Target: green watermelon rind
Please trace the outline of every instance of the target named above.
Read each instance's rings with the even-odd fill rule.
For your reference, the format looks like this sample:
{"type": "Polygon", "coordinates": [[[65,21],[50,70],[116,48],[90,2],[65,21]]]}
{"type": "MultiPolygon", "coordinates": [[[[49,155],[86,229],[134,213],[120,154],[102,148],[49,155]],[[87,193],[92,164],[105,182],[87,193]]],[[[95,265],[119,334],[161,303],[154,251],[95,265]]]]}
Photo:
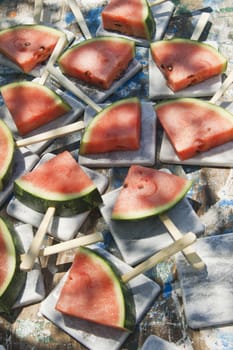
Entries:
{"type": "Polygon", "coordinates": [[[155,49],[161,45],[163,46],[172,42],[173,43],[185,43],[194,45],[209,51],[213,53],[221,62],[222,60],[222,73],[225,72],[225,71],[227,67],[227,59],[222,55],[218,49],[209,44],[205,42],[199,42],[195,40],[183,38],[174,38],[172,39],[167,39],[154,42],[150,44],[150,47],[151,51],[155,49]]]}
{"type": "Polygon", "coordinates": [[[78,43],[67,49],[62,53],[60,55],[57,60],[59,67],[64,74],[65,72],[61,61],[71,53],[75,51],[76,49],[81,47],[83,46],[87,46],[92,43],[95,42],[105,41],[108,42],[112,40],[114,42],[119,42],[124,43],[131,46],[132,48],[132,58],[134,58],[135,54],[135,43],[131,40],[119,37],[110,36],[104,37],[106,36],[99,36],[97,37],[85,40],[79,43],[78,43]]]}
{"type": "Polygon", "coordinates": [[[50,32],[59,37],[63,36],[63,32],[58,29],[52,27],[39,24],[16,24],[18,25],[14,25],[5,29],[0,30],[0,37],[4,35],[5,33],[13,31],[19,29],[28,29],[26,28],[35,29],[39,29],[42,31],[46,32],[46,35],[49,31],[50,32]]]}
{"type": "Polygon", "coordinates": [[[0,88],[1,93],[3,93],[9,89],[13,89],[16,87],[25,87],[25,86],[30,88],[30,87],[43,91],[50,97],[54,100],[55,104],[58,105],[62,106],[64,109],[64,113],[67,112],[69,112],[71,110],[71,106],[57,93],[45,85],[42,85],[35,82],[24,80],[26,81],[20,81],[11,83],[4,85],[0,88]]]}
{"type": "Polygon", "coordinates": [[[95,127],[96,123],[97,125],[103,116],[104,117],[106,113],[108,113],[114,108],[125,103],[131,103],[131,102],[136,104],[137,102],[139,105],[140,101],[139,98],[135,97],[131,97],[131,98],[120,100],[111,104],[95,115],[95,116],[90,122],[86,128],[82,136],[81,142],[80,143],[79,154],[81,154],[81,155],[86,153],[86,144],[88,144],[90,142],[92,133],[94,132],[95,127]]]}
{"type": "Polygon", "coordinates": [[[210,110],[214,110],[212,111],[218,112],[220,117],[223,117],[227,119],[231,122],[233,123],[233,114],[229,111],[219,105],[217,105],[208,101],[192,98],[187,98],[189,97],[185,98],[177,98],[170,100],[162,101],[155,105],[155,111],[159,109],[159,107],[181,102],[185,102],[195,104],[199,106],[204,106],[202,107],[207,108],[210,110]]]}
{"type": "Polygon", "coordinates": [[[143,8],[144,16],[144,24],[147,40],[151,41],[153,38],[155,33],[156,27],[156,23],[150,6],[147,0],[143,1],[142,0],[142,5],[144,5],[144,10],[143,8]]]}
{"type": "Polygon", "coordinates": [[[5,218],[0,217],[0,224],[2,231],[3,229],[6,236],[10,247],[9,253],[12,254],[12,259],[13,267],[6,284],[4,290],[1,291],[0,300],[0,312],[9,314],[15,302],[19,296],[25,285],[26,279],[26,272],[20,270],[20,260],[21,262],[20,256],[24,251],[21,241],[13,226],[11,222],[5,218]]]}
{"type": "Polygon", "coordinates": [[[116,266],[109,260],[108,260],[97,251],[86,247],[79,247],[79,250],[83,253],[88,255],[93,260],[94,264],[97,258],[100,264],[101,263],[102,267],[111,278],[115,285],[115,289],[117,289],[119,298],[118,297],[118,302],[121,306],[121,315],[119,324],[115,326],[128,331],[133,331],[134,327],[135,329],[136,319],[135,304],[133,298],[132,292],[130,288],[121,280],[121,274],[118,270],[116,266]]]}
{"type": "Polygon", "coordinates": [[[10,152],[8,152],[8,160],[7,160],[5,165],[4,168],[0,169],[0,191],[4,189],[12,175],[13,166],[14,160],[15,148],[15,144],[11,130],[8,127],[1,119],[0,122],[0,128],[4,130],[5,131],[5,135],[7,135],[8,141],[8,148],[10,152]]]}
{"type": "Polygon", "coordinates": [[[186,194],[189,190],[193,184],[191,180],[187,180],[183,187],[180,191],[178,195],[171,201],[170,201],[166,204],[149,209],[145,210],[137,210],[137,212],[133,211],[132,212],[128,212],[124,211],[123,213],[119,213],[117,214],[116,212],[112,213],[111,218],[114,220],[133,220],[141,220],[154,216],[161,214],[167,211],[175,206],[180,200],[184,198],[186,194]]]}
{"type": "Polygon", "coordinates": [[[69,195],[61,195],[58,193],[54,193],[49,196],[49,193],[44,191],[40,188],[33,187],[27,182],[20,179],[16,179],[14,183],[14,191],[16,198],[20,200],[24,204],[32,209],[41,213],[45,213],[48,207],[56,207],[56,215],[65,217],[74,215],[79,214],[97,207],[102,203],[102,199],[100,194],[98,190],[95,185],[90,186],[83,191],[75,194],[69,195]]]}

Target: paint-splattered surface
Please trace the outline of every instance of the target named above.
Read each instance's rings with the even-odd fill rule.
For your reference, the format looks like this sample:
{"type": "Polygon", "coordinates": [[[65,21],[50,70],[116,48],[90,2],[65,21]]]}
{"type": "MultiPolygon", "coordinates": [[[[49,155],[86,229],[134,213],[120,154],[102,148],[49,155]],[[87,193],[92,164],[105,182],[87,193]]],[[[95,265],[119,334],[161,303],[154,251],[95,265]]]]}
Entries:
{"type": "MultiPolygon", "coordinates": [[[[188,328],[185,319],[179,282],[176,277],[175,260],[171,259],[165,263],[161,263],[146,274],[162,286],[162,292],[133,334],[127,340],[122,349],[127,350],[135,350],[141,348],[145,340],[151,333],[174,343],[181,350],[233,350],[233,326],[195,331],[188,328]]],[[[233,177],[231,169],[215,168],[181,167],[172,165],[167,167],[177,174],[186,174],[195,181],[189,196],[192,204],[205,228],[205,236],[215,235],[232,232],[233,222],[233,177]]],[[[0,342],[7,350],[34,349],[84,350],[85,348],[56,327],[39,313],[39,304],[13,311],[10,316],[0,317],[0,342]]],[[[190,37],[201,11],[210,11],[212,25],[203,34],[202,39],[207,38],[218,42],[220,51],[228,58],[227,74],[233,69],[233,11],[232,0],[173,0],[176,8],[165,35],[167,37],[179,36],[190,37]]],[[[139,47],[136,53],[138,59],[143,65],[143,70],[113,94],[109,100],[111,102],[124,97],[137,95],[146,101],[148,94],[148,48],[139,47]]],[[[56,23],[58,19],[81,38],[81,34],[73,15],[61,0],[45,0],[44,4],[45,8],[44,15],[46,20],[50,17],[56,23]]],[[[67,268],[68,262],[72,261],[73,251],[62,255],[56,262],[56,257],[51,257],[48,264],[43,261],[46,291],[50,291],[67,268]]],[[[92,35],[94,35],[99,24],[101,10],[107,1],[101,0],[76,0],[83,12],[92,35]]],[[[33,0],[0,0],[0,13],[2,18],[10,18],[32,14],[33,0]]],[[[89,233],[96,229],[105,233],[105,241],[102,245],[114,254],[119,255],[106,225],[98,212],[94,212],[90,218],[82,227],[82,232],[89,233]]],[[[104,170],[110,181],[109,190],[118,187],[122,182],[126,173],[126,169],[117,168],[104,170]]],[[[23,78],[23,74],[16,74],[13,70],[0,65],[0,85],[23,78]]],[[[67,145],[71,148],[77,140],[72,136],[57,141],[48,149],[57,152],[67,145]]],[[[233,101],[233,87],[231,86],[221,99],[225,101],[233,101]]],[[[157,161],[157,167],[164,166],[157,161]]],[[[1,212],[5,215],[4,207],[1,212]]]]}

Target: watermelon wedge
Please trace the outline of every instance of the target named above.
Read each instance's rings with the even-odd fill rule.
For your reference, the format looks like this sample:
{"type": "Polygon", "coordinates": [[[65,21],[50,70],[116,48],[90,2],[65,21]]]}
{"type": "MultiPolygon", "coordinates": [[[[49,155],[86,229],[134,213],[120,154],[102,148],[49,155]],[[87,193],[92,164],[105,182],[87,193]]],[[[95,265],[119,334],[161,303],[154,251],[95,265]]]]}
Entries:
{"type": "Polygon", "coordinates": [[[1,120],[0,121],[0,151],[1,149],[0,158],[0,192],[4,187],[8,181],[12,173],[13,160],[14,160],[15,145],[13,137],[11,132],[7,125],[1,120]]]}
{"type": "Polygon", "coordinates": [[[159,214],[169,209],[179,202],[185,195],[193,183],[191,181],[173,174],[168,173],[151,168],[136,165],[132,165],[129,169],[128,173],[114,205],[111,216],[113,220],[135,220],[142,219],[159,214]]]}
{"type": "Polygon", "coordinates": [[[102,202],[101,196],[95,184],[76,161],[68,151],[64,151],[53,158],[41,164],[30,172],[24,175],[23,175],[14,182],[14,190],[16,198],[29,207],[39,212],[45,213],[48,207],[56,207],[56,215],[63,216],[69,216],[84,212],[94,208],[101,204],[102,202]]]}
{"type": "Polygon", "coordinates": [[[135,310],[133,298],[130,291],[127,287],[121,280],[119,273],[113,265],[97,252],[88,248],[80,247],[77,252],[56,304],[55,309],[70,316],[76,317],[102,325],[121,329],[129,331],[133,330],[135,323],[135,310]]]}
{"type": "Polygon", "coordinates": [[[63,34],[62,32],[58,30],[48,26],[42,25],[19,25],[10,27],[6,29],[0,31],[0,52],[20,67],[23,72],[28,73],[40,63],[46,61],[51,54],[56,45],[56,44],[59,39],[63,34]]]}
{"type": "Polygon", "coordinates": [[[20,135],[25,135],[45,124],[46,124],[68,112],[71,108],[59,95],[46,86],[33,82],[25,81],[10,83],[2,86],[0,90],[4,101],[8,109],[9,110],[20,135]]]}
{"type": "Polygon", "coordinates": [[[190,158],[201,152],[203,152],[232,140],[233,140],[233,115],[229,112],[221,107],[209,102],[192,98],[181,98],[173,100],[161,102],[155,106],[156,113],[163,127],[179,158],[183,160],[190,158]]]}
{"type": "Polygon", "coordinates": [[[157,41],[150,44],[150,48],[153,60],[156,64],[163,74],[167,82],[167,85],[174,91],[178,91],[190,86],[201,82],[224,72],[227,66],[227,61],[220,52],[211,45],[193,40],[180,38],[173,38],[175,39],[157,41]]]}
{"type": "Polygon", "coordinates": [[[20,241],[11,223],[0,217],[0,312],[5,312],[9,313],[11,308],[15,302],[17,298],[25,283],[26,273],[19,269],[20,254],[24,252],[20,241]]]}
{"type": "Polygon", "coordinates": [[[83,41],[67,50],[59,57],[58,62],[60,68],[63,73],[78,79],[83,82],[100,88],[105,90],[109,88],[115,80],[121,76],[135,56],[135,43],[131,40],[108,36],[110,37],[98,37],[83,41]]]}
{"type": "Polygon", "coordinates": [[[115,102],[97,114],[89,124],[84,133],[81,141],[79,153],[82,154],[86,154],[108,152],[116,151],[135,150],[140,147],[141,116],[141,107],[140,100],[134,97],[115,102]]]}
{"type": "Polygon", "coordinates": [[[152,40],[154,36],[156,25],[152,12],[147,0],[110,0],[109,2],[103,10],[101,14],[103,26],[103,28],[107,30],[114,31],[127,35],[148,40],[152,40]]]}

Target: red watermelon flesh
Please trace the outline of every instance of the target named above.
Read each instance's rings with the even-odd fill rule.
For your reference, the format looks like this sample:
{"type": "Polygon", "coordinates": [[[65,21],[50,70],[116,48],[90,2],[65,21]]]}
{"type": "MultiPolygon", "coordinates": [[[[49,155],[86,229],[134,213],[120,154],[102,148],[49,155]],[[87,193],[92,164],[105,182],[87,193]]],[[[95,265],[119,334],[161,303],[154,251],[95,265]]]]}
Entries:
{"type": "Polygon", "coordinates": [[[14,140],[12,134],[10,130],[5,123],[1,120],[0,121],[0,192],[3,188],[6,181],[7,183],[9,173],[10,173],[13,162],[14,153],[15,149],[14,140]]]}
{"type": "Polygon", "coordinates": [[[154,169],[137,165],[132,165],[129,169],[128,173],[124,181],[123,186],[117,198],[112,211],[112,219],[117,220],[135,220],[142,219],[159,214],[169,209],[182,199],[192,184],[192,182],[182,177],[154,169]]]}
{"type": "Polygon", "coordinates": [[[192,98],[183,98],[159,103],[155,108],[158,117],[165,131],[177,154],[181,160],[185,160],[194,156],[200,152],[203,152],[232,140],[233,140],[233,115],[225,109],[206,101],[199,100],[192,98]]]}
{"type": "Polygon", "coordinates": [[[63,33],[56,29],[47,26],[39,25],[19,25],[0,31],[0,52],[6,56],[15,63],[26,73],[30,72],[34,68],[40,63],[44,62],[51,54],[56,45],[57,42],[63,33]]]}
{"type": "Polygon", "coordinates": [[[76,317],[102,325],[112,327],[123,329],[128,328],[133,328],[134,324],[134,317],[130,315],[134,313],[134,305],[129,293],[126,299],[126,292],[120,279],[115,270],[100,254],[88,248],[80,247],[77,252],[74,259],[70,270],[61,291],[55,309],[70,316],[76,317]],[[125,312],[129,310],[129,314],[125,312]]]}
{"type": "Polygon", "coordinates": [[[135,45],[133,41],[121,38],[107,37],[99,37],[83,41],[67,50],[61,55],[58,61],[60,68],[65,74],[78,79],[84,82],[98,87],[105,90],[109,88],[115,80],[121,76],[135,56],[135,45]]]}
{"type": "Polygon", "coordinates": [[[101,14],[102,18],[103,28],[107,30],[119,32],[123,34],[144,39],[151,40],[153,37],[155,29],[155,22],[148,3],[146,0],[110,0],[104,9],[101,14]]]}
{"type": "Polygon", "coordinates": [[[224,72],[227,65],[226,59],[213,47],[207,44],[198,42],[194,40],[174,38],[176,39],[158,41],[151,44],[151,52],[153,60],[164,75],[168,86],[174,91],[178,91],[190,86],[201,82],[224,72]]]}
{"type": "Polygon", "coordinates": [[[95,116],[88,126],[82,137],[79,153],[84,154],[99,153],[116,151],[137,150],[140,146],[141,116],[141,106],[140,101],[136,98],[130,98],[116,102],[106,108],[95,116]]]}
{"type": "Polygon", "coordinates": [[[20,134],[24,135],[50,122],[68,112],[71,108],[61,97],[44,85],[42,85],[32,82],[25,81],[21,82],[11,83],[1,87],[2,96],[7,107],[10,112],[13,119],[20,134]]]}

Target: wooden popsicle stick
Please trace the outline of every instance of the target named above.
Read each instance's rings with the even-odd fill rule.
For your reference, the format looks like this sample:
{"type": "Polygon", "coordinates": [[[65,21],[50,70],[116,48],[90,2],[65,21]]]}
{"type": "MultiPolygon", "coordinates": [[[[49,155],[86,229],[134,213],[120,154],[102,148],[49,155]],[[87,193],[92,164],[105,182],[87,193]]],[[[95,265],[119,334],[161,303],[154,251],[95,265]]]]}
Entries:
{"type": "Polygon", "coordinates": [[[87,39],[91,39],[92,37],[92,36],[87,25],[83,15],[81,11],[76,2],[76,0],[68,0],[68,4],[72,11],[82,32],[86,40],[87,39]]]}
{"type": "Polygon", "coordinates": [[[39,252],[43,243],[44,238],[46,234],[48,226],[55,212],[55,208],[53,207],[49,207],[46,212],[36,233],[32,241],[28,251],[26,254],[21,255],[21,260],[20,269],[25,271],[29,271],[33,268],[35,261],[39,254],[39,252]]]}
{"type": "Polygon", "coordinates": [[[224,81],[220,88],[219,88],[209,101],[209,102],[214,103],[216,103],[223,94],[232,83],[233,81],[233,69],[228,76],[224,81]]]}
{"type": "Polygon", "coordinates": [[[57,43],[44,69],[43,73],[40,78],[38,82],[39,84],[44,85],[50,74],[47,68],[48,66],[53,65],[54,65],[58,57],[64,48],[67,44],[67,38],[65,34],[63,34],[59,39],[57,42],[57,43]]]}
{"type": "Polygon", "coordinates": [[[190,232],[180,238],[176,241],[170,245],[168,247],[164,248],[157,253],[155,254],[145,261],[138,265],[130,271],[125,274],[121,276],[122,281],[126,283],[135,277],[144,272],[148,270],[157,264],[182,250],[196,241],[196,237],[194,233],[190,232]]]}
{"type": "Polygon", "coordinates": [[[200,37],[209,19],[210,15],[209,13],[205,12],[203,12],[200,17],[196,26],[190,39],[193,40],[198,40],[200,37]]]}
{"type": "Polygon", "coordinates": [[[102,241],[104,240],[102,233],[98,232],[95,233],[80,237],[64,242],[49,246],[41,250],[40,255],[45,256],[47,256],[59,253],[68,250],[76,248],[82,246],[84,246],[102,241]]]}
{"type": "Polygon", "coordinates": [[[35,23],[40,23],[41,20],[41,16],[43,8],[43,0],[34,0],[34,5],[33,16],[35,23]]]}
{"type": "Polygon", "coordinates": [[[64,126],[42,133],[29,137],[18,140],[15,143],[17,147],[24,147],[40,142],[59,137],[81,130],[85,128],[85,125],[83,121],[77,121],[77,122],[64,126]]]}
{"type": "MultiPolygon", "coordinates": [[[[196,252],[194,247],[191,245],[186,248],[182,250],[182,252],[184,256],[187,260],[195,269],[199,269],[200,270],[205,268],[206,266],[202,259],[200,257],[196,252]]],[[[183,236],[176,226],[174,224],[166,214],[161,214],[159,215],[160,219],[168,230],[169,234],[172,236],[174,240],[177,240],[183,237],[183,236]]]]}
{"type": "Polygon", "coordinates": [[[49,71],[51,75],[52,75],[57,79],[60,84],[71,92],[77,97],[79,98],[84,102],[91,107],[97,112],[103,111],[102,110],[102,108],[98,105],[84,93],[73,83],[60,72],[57,68],[52,65],[49,65],[48,68],[49,71]]]}

